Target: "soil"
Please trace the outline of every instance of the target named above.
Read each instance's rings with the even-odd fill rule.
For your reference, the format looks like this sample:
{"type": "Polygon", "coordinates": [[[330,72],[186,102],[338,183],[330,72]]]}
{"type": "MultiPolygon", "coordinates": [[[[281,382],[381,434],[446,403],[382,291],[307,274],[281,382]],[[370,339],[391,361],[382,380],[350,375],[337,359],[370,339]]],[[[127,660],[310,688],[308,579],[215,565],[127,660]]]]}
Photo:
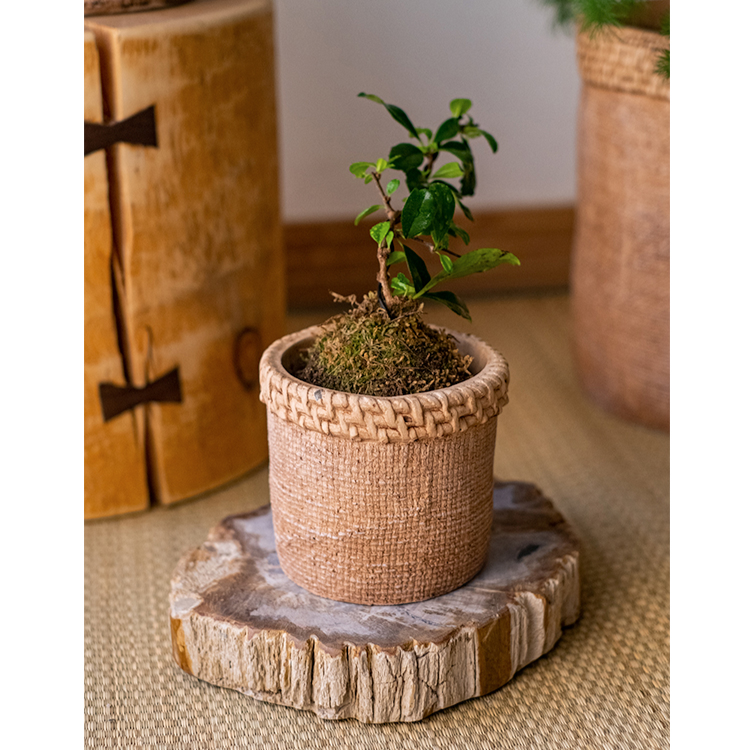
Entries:
{"type": "Polygon", "coordinates": [[[411,300],[399,299],[391,312],[392,320],[380,306],[375,293],[370,293],[357,303],[356,298],[335,296],[338,301],[349,302],[351,310],[331,318],[323,324],[324,332],[302,356],[305,367],[293,374],[302,380],[321,387],[352,393],[376,396],[394,396],[418,393],[448,387],[470,378],[471,356],[459,354],[454,337],[440,330],[429,327],[423,320],[423,305],[411,300]]]}

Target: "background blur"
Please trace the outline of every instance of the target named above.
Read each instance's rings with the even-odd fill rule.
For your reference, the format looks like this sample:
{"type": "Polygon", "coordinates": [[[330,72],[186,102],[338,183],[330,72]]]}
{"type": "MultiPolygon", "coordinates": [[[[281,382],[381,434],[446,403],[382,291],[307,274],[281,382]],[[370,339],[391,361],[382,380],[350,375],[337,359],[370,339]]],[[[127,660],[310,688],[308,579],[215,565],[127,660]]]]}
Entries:
{"type": "Polygon", "coordinates": [[[449,114],[448,103],[452,98],[463,97],[474,100],[473,116],[499,141],[499,152],[494,156],[483,138],[474,142],[478,180],[477,195],[467,203],[472,210],[572,204],[575,196],[574,136],[579,87],[572,34],[553,27],[551,11],[533,0],[470,0],[275,0],[276,65],[280,147],[282,211],[285,222],[351,219],[363,208],[374,202],[372,190],[348,172],[350,162],[386,157],[391,145],[409,137],[381,106],[355,96],[361,91],[375,94],[405,110],[417,126],[435,129],[449,114]]]}

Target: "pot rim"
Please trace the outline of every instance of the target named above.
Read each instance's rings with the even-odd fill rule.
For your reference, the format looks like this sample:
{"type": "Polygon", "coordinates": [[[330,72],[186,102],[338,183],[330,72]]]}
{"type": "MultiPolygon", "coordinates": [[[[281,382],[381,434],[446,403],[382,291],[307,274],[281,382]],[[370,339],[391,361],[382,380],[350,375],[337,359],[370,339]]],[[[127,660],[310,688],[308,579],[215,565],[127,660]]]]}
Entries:
{"type": "Polygon", "coordinates": [[[445,328],[440,328],[455,338],[460,349],[482,361],[477,372],[469,379],[445,388],[399,396],[373,396],[333,390],[308,383],[291,374],[283,360],[294,347],[313,337],[323,328],[317,324],[278,339],[263,352],[260,364],[260,399],[267,405],[269,413],[281,419],[321,433],[350,439],[383,442],[410,442],[462,432],[474,425],[484,423],[501,412],[502,407],[508,402],[509,367],[505,358],[482,340],[472,334],[461,333],[445,328]]]}
{"type": "Polygon", "coordinates": [[[656,62],[661,51],[671,48],[669,38],[661,35],[656,31],[630,26],[603,28],[602,33],[593,35],[588,31],[584,31],[578,27],[576,35],[576,54],[579,73],[583,83],[609,91],[643,95],[656,99],[670,101],[670,81],[656,72],[656,62]]]}

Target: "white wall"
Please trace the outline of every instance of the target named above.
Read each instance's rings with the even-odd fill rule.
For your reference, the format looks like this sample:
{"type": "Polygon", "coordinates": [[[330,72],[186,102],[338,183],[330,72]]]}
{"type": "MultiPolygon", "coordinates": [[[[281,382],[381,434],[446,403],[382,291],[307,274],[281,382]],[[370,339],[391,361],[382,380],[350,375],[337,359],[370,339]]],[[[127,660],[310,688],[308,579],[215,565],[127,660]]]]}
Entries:
{"type": "Polygon", "coordinates": [[[288,221],[352,218],[363,208],[377,201],[374,187],[354,178],[347,169],[351,162],[386,157],[390,146],[409,137],[380,104],[356,97],[359,90],[375,94],[407,111],[415,125],[434,129],[450,115],[448,101],[455,97],[472,98],[474,118],[500,142],[499,152],[493,156],[484,139],[473,141],[479,188],[468,204],[473,209],[567,203],[574,199],[574,130],[579,87],[572,35],[553,29],[551,12],[534,0],[276,0],[276,46],[283,214],[288,221]]]}

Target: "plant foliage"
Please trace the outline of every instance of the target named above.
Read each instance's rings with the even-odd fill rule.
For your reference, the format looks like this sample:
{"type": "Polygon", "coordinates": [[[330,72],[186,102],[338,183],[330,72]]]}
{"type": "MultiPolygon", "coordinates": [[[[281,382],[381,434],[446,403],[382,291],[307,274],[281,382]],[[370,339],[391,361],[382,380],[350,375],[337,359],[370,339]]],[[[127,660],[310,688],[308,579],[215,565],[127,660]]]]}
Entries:
{"type": "MultiPolygon", "coordinates": [[[[594,34],[609,26],[620,27],[630,22],[633,17],[647,6],[647,0],[540,0],[544,5],[551,6],[555,12],[555,21],[557,25],[566,26],[572,23],[579,23],[581,28],[594,34]]],[[[656,65],[656,71],[666,78],[670,78],[670,50],[662,50],[656,65]]],[[[661,22],[660,32],[663,36],[670,37],[670,12],[666,11],[661,22]]]]}
{"type": "Polygon", "coordinates": [[[377,244],[380,269],[378,276],[381,303],[390,316],[393,308],[393,295],[413,300],[428,299],[444,305],[459,315],[471,320],[466,304],[453,292],[444,290],[434,291],[435,287],[451,280],[490,269],[502,264],[520,265],[515,255],[493,248],[483,248],[460,255],[449,249],[450,238],[458,238],[467,245],[470,239],[466,231],[454,223],[457,208],[470,220],[474,219],[462,200],[474,194],[476,187],[476,170],[470,141],[484,138],[493,153],[498,149],[497,141],[491,134],[480,128],[469,113],[473,103],[467,98],[454,99],[449,103],[450,115],[434,130],[415,126],[407,114],[399,107],[386,103],[377,96],[360,92],[359,96],[384,106],[394,120],[404,128],[412,140],[399,143],[391,148],[387,159],[350,164],[351,174],[367,183],[374,181],[382,202],[364,209],[355,219],[355,225],[368,215],[383,209],[387,218],[371,228],[370,233],[377,244]],[[415,247],[438,255],[443,270],[432,277],[415,247]],[[404,181],[408,192],[400,211],[393,206],[392,198],[404,181]],[[383,189],[383,173],[388,170],[402,172],[402,178],[391,179],[383,189]],[[404,263],[406,269],[391,278],[389,268],[404,263]],[[438,167],[435,163],[440,156],[452,159],[438,167]],[[459,180],[459,186],[449,180],[459,180]]]}

